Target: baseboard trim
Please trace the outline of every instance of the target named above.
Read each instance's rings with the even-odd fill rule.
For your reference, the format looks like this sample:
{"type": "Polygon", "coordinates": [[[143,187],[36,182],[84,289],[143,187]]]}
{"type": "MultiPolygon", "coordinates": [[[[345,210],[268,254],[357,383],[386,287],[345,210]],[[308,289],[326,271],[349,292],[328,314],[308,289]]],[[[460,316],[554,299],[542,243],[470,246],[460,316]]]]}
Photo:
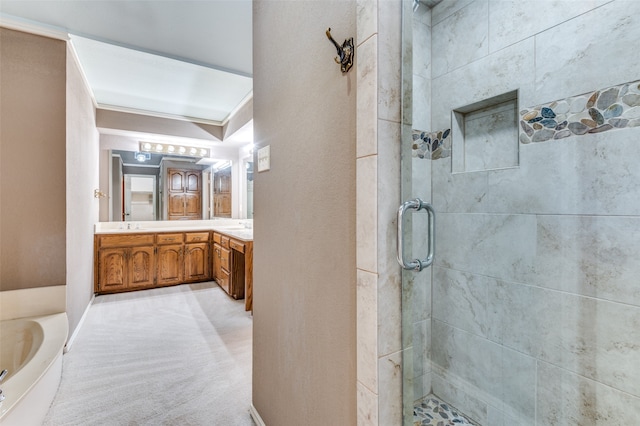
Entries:
{"type": "Polygon", "coordinates": [[[259,414],[257,410],[254,406],[253,404],[250,405],[250,409],[249,411],[252,419],[253,419],[257,426],[266,426],[266,425],[259,414]]]}
{"type": "Polygon", "coordinates": [[[84,322],[89,310],[93,303],[95,299],[95,293],[90,300],[87,306],[84,311],[82,316],[71,336],[68,340],[63,350],[64,353],[68,353],[71,349],[71,347],[84,322]]]}

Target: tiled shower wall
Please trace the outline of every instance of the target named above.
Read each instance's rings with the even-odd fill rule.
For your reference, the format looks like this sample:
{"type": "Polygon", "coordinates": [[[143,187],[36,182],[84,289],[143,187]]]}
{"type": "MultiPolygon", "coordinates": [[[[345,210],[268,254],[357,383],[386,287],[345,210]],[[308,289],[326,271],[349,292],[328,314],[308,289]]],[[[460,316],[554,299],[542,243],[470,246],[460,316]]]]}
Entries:
{"type": "Polygon", "coordinates": [[[369,426],[402,424],[402,409],[401,290],[400,269],[395,259],[395,231],[393,226],[395,213],[400,201],[400,154],[401,82],[400,78],[401,18],[401,2],[397,0],[357,0],[356,68],[357,102],[357,158],[356,162],[357,184],[356,207],[357,319],[357,424],[369,426]]]}
{"type": "MultiPolygon", "coordinates": [[[[414,381],[416,392],[431,390],[483,425],[567,425],[634,424],[640,415],[640,264],[638,260],[640,221],[640,126],[519,144],[518,167],[458,173],[451,173],[451,156],[431,161],[414,158],[414,167],[432,168],[432,201],[437,213],[437,254],[433,268],[432,309],[415,320],[414,351],[421,328],[427,362],[413,371],[423,379],[414,381]]],[[[420,124],[425,131],[452,128],[452,111],[508,92],[517,91],[519,110],[639,80],[640,2],[629,0],[601,1],[550,1],[538,3],[500,0],[444,1],[430,12],[431,24],[430,98],[431,123],[420,124]]]]}

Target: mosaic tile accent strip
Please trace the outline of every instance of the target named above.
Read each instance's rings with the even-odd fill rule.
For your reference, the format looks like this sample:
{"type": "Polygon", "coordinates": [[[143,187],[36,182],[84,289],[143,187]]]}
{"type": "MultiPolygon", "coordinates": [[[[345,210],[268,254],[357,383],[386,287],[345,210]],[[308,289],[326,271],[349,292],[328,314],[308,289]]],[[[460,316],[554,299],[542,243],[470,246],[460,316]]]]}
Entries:
{"type": "MultiPolygon", "coordinates": [[[[520,127],[519,142],[524,144],[562,139],[568,137],[596,133],[625,128],[640,127],[640,80],[584,94],[529,108],[520,111],[520,127]]],[[[441,131],[431,132],[412,130],[412,157],[434,160],[451,156],[451,129],[446,129],[441,131]]]]}
{"type": "Polygon", "coordinates": [[[413,420],[414,426],[477,426],[477,423],[471,421],[454,408],[440,400],[433,395],[429,395],[423,399],[420,403],[414,407],[413,420]]]}
{"type": "Polygon", "coordinates": [[[413,143],[412,150],[412,156],[423,159],[436,159],[450,157],[451,155],[451,129],[445,129],[445,130],[434,132],[426,132],[418,130],[412,130],[412,137],[413,143]]]}
{"type": "Polygon", "coordinates": [[[640,126],[640,81],[636,81],[573,97],[538,106],[520,111],[520,123],[521,131],[519,139],[522,144],[560,139],[575,135],[583,135],[589,133],[598,133],[616,129],[640,126]]]}

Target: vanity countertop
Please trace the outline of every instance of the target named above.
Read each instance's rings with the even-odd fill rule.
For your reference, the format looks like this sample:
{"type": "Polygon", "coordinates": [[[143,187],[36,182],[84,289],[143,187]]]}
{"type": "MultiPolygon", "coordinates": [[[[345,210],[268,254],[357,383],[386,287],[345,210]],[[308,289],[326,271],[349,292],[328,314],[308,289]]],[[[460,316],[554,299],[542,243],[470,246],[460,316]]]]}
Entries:
{"type": "Polygon", "coordinates": [[[253,241],[253,237],[252,220],[216,219],[211,220],[178,221],[132,222],[102,222],[94,224],[94,234],[112,234],[145,233],[178,232],[216,231],[237,239],[245,241],[253,241]]]}

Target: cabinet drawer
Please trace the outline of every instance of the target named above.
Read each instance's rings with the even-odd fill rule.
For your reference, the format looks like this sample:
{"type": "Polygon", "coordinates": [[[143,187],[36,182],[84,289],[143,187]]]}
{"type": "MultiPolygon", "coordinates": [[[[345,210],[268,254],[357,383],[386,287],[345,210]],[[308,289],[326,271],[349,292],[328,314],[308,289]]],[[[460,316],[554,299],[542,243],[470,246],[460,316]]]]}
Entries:
{"type": "Polygon", "coordinates": [[[230,252],[229,250],[224,248],[220,248],[220,261],[221,267],[227,271],[231,270],[230,269],[230,252]]]}
{"type": "Polygon", "coordinates": [[[242,242],[231,239],[229,241],[230,248],[239,252],[244,253],[245,249],[245,244],[242,242]]]}
{"type": "Polygon", "coordinates": [[[198,233],[187,233],[185,236],[186,243],[197,242],[208,242],[209,240],[209,233],[207,232],[200,232],[198,233]]]}
{"type": "Polygon", "coordinates": [[[229,293],[230,289],[229,287],[230,279],[229,273],[228,273],[224,271],[220,271],[222,272],[218,275],[217,275],[215,279],[219,286],[223,288],[226,293],[229,293]]]}
{"type": "Polygon", "coordinates": [[[220,244],[221,246],[228,249],[229,247],[229,241],[230,241],[229,237],[225,236],[226,235],[221,235],[221,239],[220,244]]]}
{"type": "Polygon", "coordinates": [[[174,233],[170,234],[158,234],[157,237],[157,244],[178,244],[183,242],[183,234],[181,233],[174,233]]]}
{"type": "Polygon", "coordinates": [[[153,245],[154,241],[154,234],[119,234],[117,235],[100,235],[98,238],[98,245],[100,248],[117,247],[127,247],[145,245],[153,245]]]}
{"type": "Polygon", "coordinates": [[[220,244],[221,242],[221,234],[217,233],[214,233],[213,235],[213,239],[214,243],[216,243],[220,244]]]}

